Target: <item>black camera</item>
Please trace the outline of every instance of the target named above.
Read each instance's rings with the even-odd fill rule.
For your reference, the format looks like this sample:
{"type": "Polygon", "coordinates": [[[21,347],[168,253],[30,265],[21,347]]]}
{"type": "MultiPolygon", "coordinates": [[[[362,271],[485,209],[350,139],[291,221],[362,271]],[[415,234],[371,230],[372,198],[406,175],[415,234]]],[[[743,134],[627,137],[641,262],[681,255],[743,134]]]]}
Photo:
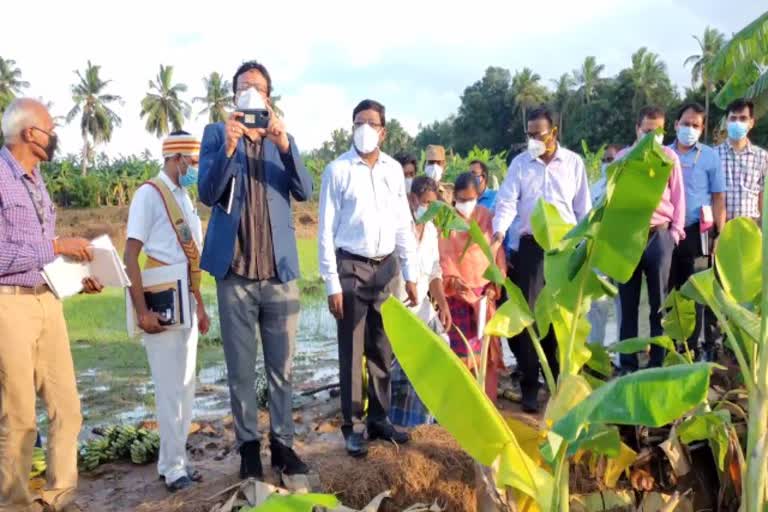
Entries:
{"type": "Polygon", "coordinates": [[[239,109],[238,112],[241,112],[243,115],[240,119],[243,125],[250,129],[255,128],[261,128],[265,129],[269,126],[270,118],[270,112],[266,109],[239,109]]]}

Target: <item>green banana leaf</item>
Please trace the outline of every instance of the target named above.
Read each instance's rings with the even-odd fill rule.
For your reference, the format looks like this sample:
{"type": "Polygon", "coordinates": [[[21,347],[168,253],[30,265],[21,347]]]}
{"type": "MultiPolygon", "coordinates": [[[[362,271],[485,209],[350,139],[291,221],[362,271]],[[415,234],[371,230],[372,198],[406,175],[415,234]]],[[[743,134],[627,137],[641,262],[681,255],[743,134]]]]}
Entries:
{"type": "Polygon", "coordinates": [[[253,507],[244,509],[240,512],[312,512],[316,506],[321,506],[327,508],[334,508],[338,507],[340,503],[336,497],[332,495],[322,494],[302,494],[282,495],[272,494],[263,504],[253,507]]]}
{"type": "Polygon", "coordinates": [[[676,432],[681,442],[688,444],[696,441],[709,440],[715,453],[719,468],[722,472],[724,468],[729,441],[728,433],[727,429],[731,422],[730,413],[724,409],[719,410],[704,412],[695,415],[683,421],[676,427],[676,432]]]}
{"type": "Polygon", "coordinates": [[[609,352],[623,354],[632,354],[646,350],[651,345],[657,345],[669,351],[675,351],[675,345],[672,339],[667,336],[657,336],[659,337],[645,338],[632,338],[620,341],[605,348],[609,352]]]}
{"type": "Polygon", "coordinates": [[[484,271],[484,277],[490,281],[500,286],[505,284],[505,280],[504,273],[500,270],[496,264],[496,260],[491,251],[490,245],[485,235],[477,222],[473,220],[470,224],[469,231],[470,243],[478,244],[488,260],[489,264],[488,268],[484,271]]]}
{"type": "Polygon", "coordinates": [[[604,424],[635,425],[659,427],[673,421],[706,399],[712,365],[705,363],[694,364],[642,370],[619,378],[609,382],[597,389],[587,398],[576,406],[553,426],[552,431],[569,443],[576,441],[585,427],[604,424]]]}
{"type": "Polygon", "coordinates": [[[672,161],[654,139],[654,133],[649,133],[639,142],[621,159],[610,165],[607,170],[606,201],[601,219],[595,231],[592,264],[604,274],[620,282],[626,282],[632,275],[646,246],[651,215],[655,210],[666,187],[672,167],[672,161]]]}
{"type": "Polygon", "coordinates": [[[432,412],[439,424],[449,432],[466,452],[483,465],[498,467],[497,483],[510,486],[535,499],[542,510],[549,510],[552,502],[554,484],[552,476],[526,455],[507,424],[494,405],[476,383],[475,379],[458,357],[454,354],[444,341],[394,297],[390,297],[382,307],[384,328],[399,362],[424,405],[432,412]]]}
{"type": "Polygon", "coordinates": [[[573,345],[573,350],[568,359],[567,355],[568,347],[573,319],[574,314],[567,308],[556,302],[550,315],[552,326],[555,332],[558,350],[558,359],[561,365],[560,369],[561,373],[574,375],[578,374],[581,369],[592,357],[592,353],[587,346],[587,340],[591,326],[585,314],[580,314],[576,326],[576,333],[573,345]],[[566,367],[565,361],[570,361],[570,367],[566,367]]]}
{"type": "Polygon", "coordinates": [[[715,254],[715,264],[719,278],[724,290],[730,294],[739,303],[753,302],[762,289],[762,236],[759,228],[754,222],[746,218],[736,218],[726,223],[720,236],[715,254]]]}
{"type": "Polygon", "coordinates": [[[564,221],[555,206],[540,198],[537,202],[531,215],[531,227],[534,238],[540,247],[547,251],[551,251],[558,247],[563,238],[574,226],[564,221]]]}
{"type": "Polygon", "coordinates": [[[696,317],[696,305],[694,301],[685,297],[677,290],[673,290],[667,297],[664,304],[664,308],[666,313],[662,320],[662,325],[666,334],[675,340],[682,341],[687,341],[695,329],[696,317]]]}
{"type": "Polygon", "coordinates": [[[421,224],[432,221],[438,230],[444,238],[448,237],[451,231],[456,231],[465,232],[469,230],[469,226],[465,220],[456,212],[456,210],[446,203],[439,201],[433,201],[427,210],[416,222],[421,224]]]}
{"type": "Polygon", "coordinates": [[[714,293],[715,279],[714,267],[709,269],[693,274],[683,286],[680,290],[682,294],[698,303],[711,307],[716,306],[714,293]]]}
{"type": "Polygon", "coordinates": [[[618,428],[614,426],[598,425],[593,428],[583,431],[581,437],[574,442],[569,444],[567,451],[568,456],[572,456],[582,450],[591,452],[613,458],[618,457],[621,449],[621,439],[619,433],[618,428]]]}
{"type": "Polygon", "coordinates": [[[512,283],[507,287],[508,295],[508,299],[499,307],[494,315],[488,322],[485,329],[484,334],[488,336],[495,336],[505,338],[510,338],[515,336],[521,332],[527,327],[533,324],[534,320],[533,314],[530,310],[529,306],[520,289],[512,283]]]}
{"type": "Polygon", "coordinates": [[[608,377],[612,376],[612,368],[610,355],[602,343],[589,343],[587,346],[591,353],[591,357],[586,364],[589,368],[603,376],[608,377]]]}

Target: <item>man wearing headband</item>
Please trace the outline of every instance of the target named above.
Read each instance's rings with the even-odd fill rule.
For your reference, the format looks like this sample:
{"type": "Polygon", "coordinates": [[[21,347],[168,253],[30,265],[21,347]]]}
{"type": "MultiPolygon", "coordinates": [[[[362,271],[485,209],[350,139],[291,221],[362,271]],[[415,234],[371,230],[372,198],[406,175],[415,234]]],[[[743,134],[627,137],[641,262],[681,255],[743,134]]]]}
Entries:
{"type": "Polygon", "coordinates": [[[161,442],[158,465],[158,471],[169,491],[174,492],[189,486],[200,476],[187,466],[186,443],[192,417],[192,408],[195,391],[195,375],[198,334],[208,332],[209,323],[200,292],[200,251],[202,244],[202,225],[186,188],[196,184],[200,147],[200,141],[186,132],[179,131],[171,134],[163,143],[164,167],[158,176],[141,186],[135,193],[130,206],[125,255],[125,262],[132,285],[130,291],[139,327],[144,331],[143,338],[155,387],[156,403],[161,442]],[[192,328],[167,331],[161,315],[150,310],[146,304],[138,255],[143,250],[146,255],[146,268],[188,263],[190,288],[194,298],[192,310],[192,328]]]}

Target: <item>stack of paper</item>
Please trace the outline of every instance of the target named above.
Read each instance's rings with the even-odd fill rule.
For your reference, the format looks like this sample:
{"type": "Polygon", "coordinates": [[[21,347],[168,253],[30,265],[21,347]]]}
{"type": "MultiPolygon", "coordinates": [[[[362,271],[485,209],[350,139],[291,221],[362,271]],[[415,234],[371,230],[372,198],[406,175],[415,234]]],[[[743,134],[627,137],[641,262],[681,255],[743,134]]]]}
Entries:
{"type": "Polygon", "coordinates": [[[112,287],[125,288],[131,285],[124,266],[116,249],[107,234],[94,239],[91,243],[94,258],[89,262],[77,262],[62,256],[58,257],[52,262],[43,268],[42,274],[46,282],[56,296],[62,299],[78,294],[83,290],[83,280],[88,277],[95,277],[104,287],[112,287]]]}

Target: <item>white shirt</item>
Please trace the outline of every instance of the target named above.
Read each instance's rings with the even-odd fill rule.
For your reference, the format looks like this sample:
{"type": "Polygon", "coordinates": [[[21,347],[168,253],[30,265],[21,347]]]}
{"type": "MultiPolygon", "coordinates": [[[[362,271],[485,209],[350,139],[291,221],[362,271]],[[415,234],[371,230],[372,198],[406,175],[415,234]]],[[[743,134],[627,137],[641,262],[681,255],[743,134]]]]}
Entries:
{"type": "MultiPolygon", "coordinates": [[[[438,242],[438,231],[431,221],[424,224],[421,240],[418,240],[416,269],[417,273],[416,281],[419,301],[417,306],[412,309],[417,310],[424,302],[428,302],[429,285],[433,280],[442,278],[442,269],[440,263],[440,258],[438,242]]],[[[404,283],[401,283],[400,289],[398,294],[403,300],[407,298],[405,290],[404,283]]]]}
{"type": "MultiPolygon", "coordinates": [[[[180,245],[175,231],[170,221],[162,198],[159,192],[151,185],[143,184],[135,193],[131,202],[127,225],[127,238],[133,238],[143,243],[143,250],[148,256],[167,264],[174,264],[187,262],[187,258],[180,245]]],[[[184,188],[175,184],[162,170],[158,176],[168,186],[180,207],[199,249],[202,245],[202,225],[195,208],[188,194],[184,188]]]]}
{"type": "Polygon", "coordinates": [[[539,158],[533,159],[527,151],[516,156],[511,162],[506,176],[497,195],[493,225],[494,233],[506,233],[516,216],[520,217],[519,228],[519,235],[532,234],[530,218],[537,201],[541,198],[555,206],[565,222],[575,224],[585,216],[591,208],[591,200],[586,171],[581,156],[558,145],[555,155],[548,165],[539,158]]]}
{"type": "Polygon", "coordinates": [[[329,296],[342,292],[337,266],[336,253],[337,248],[365,258],[383,258],[397,251],[406,281],[415,281],[417,243],[411,227],[412,218],[406,196],[402,166],[395,160],[381,151],[373,169],[364,162],[353,148],[352,149],[329,164],[323,174],[320,195],[319,220],[319,268],[329,296]]]}

